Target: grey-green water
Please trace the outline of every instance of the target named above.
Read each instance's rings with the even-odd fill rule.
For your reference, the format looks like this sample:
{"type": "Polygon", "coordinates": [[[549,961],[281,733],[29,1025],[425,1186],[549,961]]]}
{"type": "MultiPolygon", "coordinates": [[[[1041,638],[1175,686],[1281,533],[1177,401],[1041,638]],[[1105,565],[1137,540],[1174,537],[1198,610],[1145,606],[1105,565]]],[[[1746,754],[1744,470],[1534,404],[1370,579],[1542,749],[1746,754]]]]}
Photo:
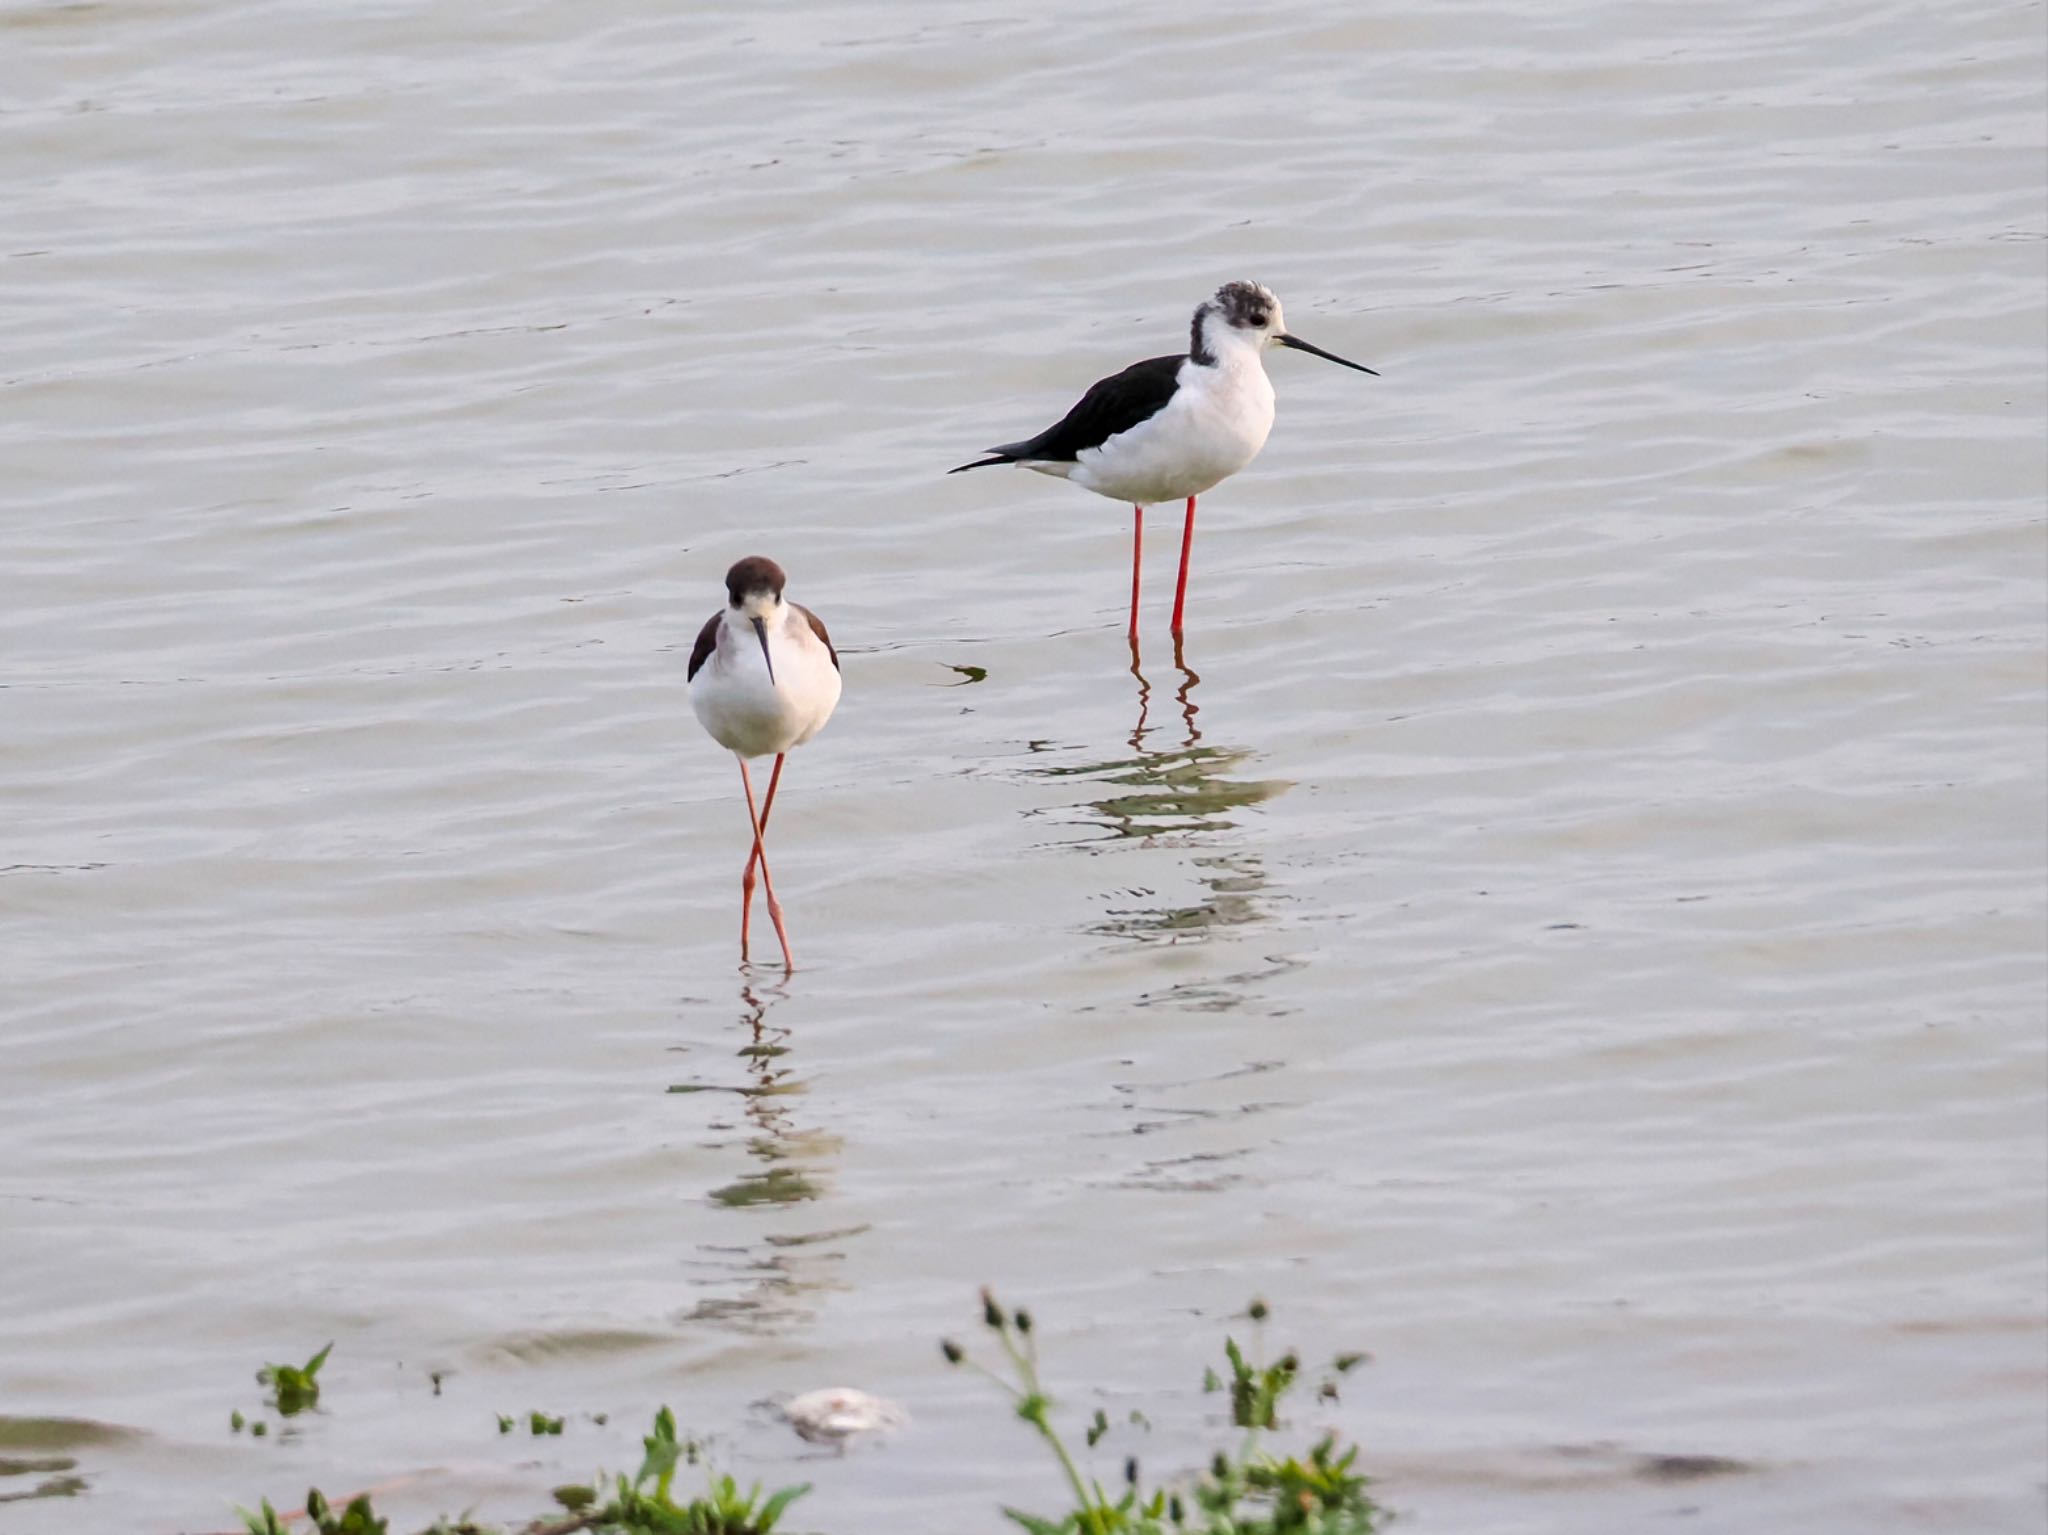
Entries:
{"type": "Polygon", "coordinates": [[[1492,7],[694,7],[5,2],[0,48],[0,1414],[81,1416],[130,1431],[80,1448],[81,1499],[0,1507],[10,1532],[225,1530],[228,1501],[398,1481],[394,1511],[530,1511],[550,1483],[633,1462],[645,1413],[667,1400],[741,1472],[819,1484],[798,1525],[846,1534],[982,1530],[1053,1483],[1004,1408],[937,1357],[985,1279],[1034,1304],[1074,1407],[1145,1408],[1155,1466],[1195,1458],[1215,1405],[1192,1389],[1226,1313],[1263,1292],[1287,1337],[1375,1354],[1326,1422],[1358,1438],[1416,1531],[1638,1531],[2039,1530],[2048,1468],[2044,443],[2048,341],[2048,53],[2039,5],[1511,3],[1492,7]],[[1141,675],[1122,642],[1127,512],[1037,477],[941,471],[1056,414],[1094,376],[1178,343],[1195,300],[1240,274],[1273,284],[1300,334],[1383,369],[1381,381],[1279,354],[1280,421],[1261,461],[1205,500],[1185,670],[1164,644],[1173,522],[1156,518],[1141,675]],[[845,649],[846,699],[777,807],[776,872],[805,968],[786,984],[733,971],[744,819],[733,769],[689,718],[682,662],[732,557],[775,554],[845,649]],[[748,1402],[843,1381],[904,1400],[917,1422],[888,1449],[817,1463],[748,1402]],[[337,1339],[320,1417],[286,1444],[230,1436],[255,1368],[337,1339]],[[1632,1453],[1718,1454],[1756,1469],[1678,1486],[1631,1475],[1632,1453]],[[610,1412],[546,1443],[497,1438],[495,1412],[610,1412]]]}

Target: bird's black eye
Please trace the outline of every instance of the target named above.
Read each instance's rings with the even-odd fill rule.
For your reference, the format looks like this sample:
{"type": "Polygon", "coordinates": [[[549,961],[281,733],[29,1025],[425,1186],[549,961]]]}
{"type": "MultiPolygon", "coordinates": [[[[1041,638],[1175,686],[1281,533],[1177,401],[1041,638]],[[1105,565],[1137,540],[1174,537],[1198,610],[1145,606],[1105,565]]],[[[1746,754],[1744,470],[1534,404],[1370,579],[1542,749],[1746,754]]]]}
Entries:
{"type": "Polygon", "coordinates": [[[1268,322],[1268,316],[1265,311],[1255,310],[1248,313],[1245,318],[1248,325],[1252,328],[1263,328],[1268,322]]]}

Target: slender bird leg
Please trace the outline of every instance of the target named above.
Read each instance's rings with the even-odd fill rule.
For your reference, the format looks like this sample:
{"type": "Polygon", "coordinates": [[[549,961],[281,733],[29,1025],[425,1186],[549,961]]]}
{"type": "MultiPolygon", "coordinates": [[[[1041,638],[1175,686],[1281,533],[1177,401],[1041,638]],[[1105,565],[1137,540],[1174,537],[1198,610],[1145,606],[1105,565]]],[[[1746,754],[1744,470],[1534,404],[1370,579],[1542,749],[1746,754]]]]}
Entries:
{"type": "Polygon", "coordinates": [[[1139,599],[1142,567],[1143,505],[1136,505],[1134,509],[1134,532],[1129,637],[1135,646],[1139,631],[1139,599]]]}
{"type": "Polygon", "coordinates": [[[1190,496],[1187,500],[1182,549],[1180,557],[1178,580],[1170,630],[1177,637],[1183,632],[1183,619],[1196,507],[1196,497],[1190,496]]]}
{"type": "MultiPolygon", "coordinates": [[[[769,784],[762,803],[759,825],[760,834],[764,838],[787,753],[779,753],[776,757],[769,784]]],[[[750,853],[748,868],[743,884],[750,893],[755,860],[759,855],[759,843],[757,842],[755,851],[750,853]]]]}
{"type": "Polygon", "coordinates": [[[748,959],[748,931],[755,862],[758,862],[768,908],[782,951],[785,970],[794,969],[780,902],[774,892],[762,838],[765,817],[756,814],[755,801],[745,759],[739,758],[750,821],[754,831],[754,839],[748,865],[743,875],[742,962],[748,959]]]}
{"type": "Polygon", "coordinates": [[[746,791],[750,814],[750,825],[755,829],[748,860],[743,873],[742,890],[742,916],[740,938],[742,964],[747,963],[750,957],[749,942],[751,907],[755,883],[756,860],[761,849],[760,831],[752,812],[752,794],[746,759],[736,755],[746,791]]]}

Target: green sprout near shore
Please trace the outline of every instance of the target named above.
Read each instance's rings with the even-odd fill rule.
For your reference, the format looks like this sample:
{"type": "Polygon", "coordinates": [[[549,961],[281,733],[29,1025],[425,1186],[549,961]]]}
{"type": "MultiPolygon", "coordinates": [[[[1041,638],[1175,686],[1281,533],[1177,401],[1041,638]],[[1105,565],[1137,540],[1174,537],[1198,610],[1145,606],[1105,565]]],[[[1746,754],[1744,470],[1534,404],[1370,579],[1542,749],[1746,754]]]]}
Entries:
{"type": "MultiPolygon", "coordinates": [[[[1011,1398],[1015,1413],[1047,1443],[1058,1464],[1075,1506],[1059,1518],[1045,1517],[1005,1507],[1004,1514],[1031,1535],[1373,1535],[1385,1515],[1366,1491],[1367,1479],[1353,1472],[1357,1446],[1339,1451],[1334,1435],[1325,1435],[1302,1456],[1278,1456],[1262,1447],[1259,1436],[1280,1426],[1279,1405],[1299,1379],[1299,1358],[1290,1351],[1268,1366],[1258,1348],[1250,1360],[1233,1338],[1225,1341],[1228,1381],[1212,1370],[1205,1376],[1205,1389],[1229,1389],[1232,1423],[1246,1432],[1235,1452],[1219,1451],[1185,1490],[1159,1487],[1147,1493],[1137,1457],[1125,1460],[1121,1491],[1113,1494],[1094,1479],[1085,1479],[1051,1418],[1052,1403],[1040,1380],[1035,1329],[1028,1311],[1007,1312],[988,1289],[982,1292],[983,1321],[1003,1352],[1007,1373],[999,1373],[969,1359],[965,1348],[950,1339],[940,1344],[948,1363],[973,1367],[1011,1398]]],[[[1098,1411],[1085,1429],[1091,1448],[1108,1432],[1106,1415],[1098,1411]]],[[[1269,1310],[1256,1300],[1246,1315],[1261,1329],[1269,1310]]],[[[1343,1374],[1364,1356],[1346,1355],[1333,1368],[1343,1374]]]]}
{"type": "Polygon", "coordinates": [[[282,1417],[290,1417],[317,1406],[320,1394],[318,1374],[335,1345],[331,1341],[301,1366],[266,1364],[256,1375],[257,1382],[270,1388],[272,1395],[271,1403],[282,1417]]]}
{"type": "MultiPolygon", "coordinates": [[[[697,1465],[700,1451],[695,1441],[678,1437],[673,1412],[663,1406],[643,1442],[643,1461],[635,1474],[556,1488],[553,1496],[565,1515],[536,1519],[521,1527],[518,1535],[732,1535],[772,1535],[788,1507],[811,1490],[807,1483],[765,1495],[759,1483],[743,1490],[730,1474],[709,1478],[704,1494],[678,1503],[673,1487],[680,1465],[697,1465]]],[[[307,1493],[305,1515],[313,1523],[310,1531],[299,1531],[266,1500],[256,1512],[237,1509],[249,1535],[389,1535],[388,1521],[375,1514],[368,1494],[358,1495],[337,1514],[318,1489],[307,1493]]],[[[421,1535],[495,1535],[468,1520],[453,1525],[444,1520],[421,1535]]]]}
{"type": "MultiPolygon", "coordinates": [[[[940,1344],[947,1362],[979,1371],[1007,1396],[1014,1412],[1050,1449],[1071,1503],[1064,1512],[1042,1515],[1005,1507],[1001,1512],[1026,1535],[1377,1535],[1387,1515],[1368,1493],[1368,1480],[1354,1469],[1360,1451],[1326,1433],[1299,1454],[1268,1448],[1266,1438],[1285,1429],[1285,1404],[1311,1378],[1316,1401],[1336,1398],[1338,1380],[1368,1356],[1340,1353],[1319,1377],[1306,1372],[1292,1349],[1269,1361],[1263,1338],[1269,1309],[1255,1300],[1244,1314],[1252,1330],[1224,1339],[1222,1368],[1205,1371],[1203,1389],[1228,1399],[1227,1423],[1242,1435],[1234,1447],[1214,1452],[1205,1465],[1163,1480],[1148,1480],[1136,1456],[1127,1457],[1113,1488],[1085,1473],[1056,1421],[1055,1404],[1041,1379],[1038,1330],[1028,1310],[1009,1311],[984,1289],[980,1316],[1003,1356],[992,1370],[950,1339],[940,1344]]],[[[792,1505],[812,1491],[808,1483],[767,1491],[705,1468],[702,1445],[679,1434],[673,1412],[665,1406],[655,1416],[637,1471],[554,1488],[555,1511],[506,1529],[488,1528],[469,1517],[440,1519],[420,1535],[774,1535],[792,1505]],[[685,1467],[704,1477],[702,1492],[686,1497],[675,1486],[685,1467]]],[[[266,1500],[255,1513],[237,1509],[248,1535],[392,1535],[364,1492],[337,1511],[317,1489],[307,1493],[303,1514],[280,1515],[266,1500]]],[[[317,1375],[331,1344],[299,1370],[266,1369],[265,1383],[294,1394],[298,1410],[317,1400],[317,1375]]],[[[1117,1423],[1098,1408],[1076,1427],[1092,1451],[1127,1424],[1149,1432],[1151,1422],[1135,1409],[1117,1423]]],[[[566,1416],[498,1414],[499,1433],[561,1434],[566,1416]]],[[[247,1431],[261,1435],[266,1425],[257,1419],[247,1431]]]]}
{"type": "Polygon", "coordinates": [[[643,1463],[631,1482],[619,1475],[613,1498],[601,1508],[583,1515],[582,1528],[645,1535],[770,1535],[790,1505],[810,1491],[809,1483],[786,1487],[764,1498],[759,1482],[743,1491],[730,1474],[711,1479],[704,1495],[678,1506],[671,1492],[679,1463],[696,1461],[699,1452],[694,1441],[678,1439],[673,1413],[665,1406],[657,1413],[652,1432],[643,1438],[643,1463]]]}
{"type": "MultiPolygon", "coordinates": [[[[313,1535],[388,1535],[388,1521],[376,1515],[367,1494],[357,1496],[338,1514],[333,1511],[326,1498],[315,1488],[306,1495],[306,1516],[313,1521],[313,1535]]],[[[290,1521],[280,1517],[266,1499],[256,1513],[238,1509],[249,1535],[290,1535],[290,1521]]]]}

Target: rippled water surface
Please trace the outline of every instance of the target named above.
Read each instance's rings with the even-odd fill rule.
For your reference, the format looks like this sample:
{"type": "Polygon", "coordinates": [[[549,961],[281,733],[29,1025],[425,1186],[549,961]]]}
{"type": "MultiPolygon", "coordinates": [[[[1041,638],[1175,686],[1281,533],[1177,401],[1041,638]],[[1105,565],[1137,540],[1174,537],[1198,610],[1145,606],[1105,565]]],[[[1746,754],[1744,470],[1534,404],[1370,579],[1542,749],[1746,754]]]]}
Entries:
{"type": "Polygon", "coordinates": [[[0,2],[0,1446],[57,1417],[85,1493],[0,1507],[8,1531],[222,1531],[232,1502],[378,1484],[395,1514],[532,1512],[550,1484],[636,1461],[639,1426],[665,1400],[740,1473],[818,1484],[797,1525],[843,1535],[995,1530],[998,1501],[1052,1504],[1052,1470],[988,1389],[939,1361],[984,1280],[1034,1304],[1062,1399],[1150,1417],[1098,1463],[1199,1464],[1216,1410],[1194,1387],[1231,1312],[1264,1293],[1286,1339],[1375,1361],[1298,1423],[1351,1434],[1416,1531],[1642,1531],[2039,1530],[2047,1471],[2047,593],[2048,47],[2038,3],[1535,4],[1344,11],[1315,5],[1042,8],[0,2]],[[1166,643],[1175,519],[1154,513],[1146,639],[1135,669],[1122,632],[1128,510],[1026,473],[941,471],[1050,420],[1095,376],[1180,343],[1194,302],[1241,274],[1275,286],[1295,331],[1385,376],[1274,354],[1281,420],[1260,462],[1204,500],[1186,652],[1166,643]],[[773,844],[802,971],[735,972],[740,785],[688,712],[683,662],[733,557],[773,553],[843,647],[845,702],[789,769],[773,844]],[[890,1446],[821,1462],[748,1403],[842,1381],[902,1399],[916,1422],[890,1446]],[[257,1367],[337,1340],[321,1413],[283,1443],[230,1434],[257,1367]],[[495,1413],[570,1413],[562,1439],[499,1438],[495,1413]],[[1657,1474],[1661,1454],[1739,1462],[1693,1478],[1657,1474]]]}

